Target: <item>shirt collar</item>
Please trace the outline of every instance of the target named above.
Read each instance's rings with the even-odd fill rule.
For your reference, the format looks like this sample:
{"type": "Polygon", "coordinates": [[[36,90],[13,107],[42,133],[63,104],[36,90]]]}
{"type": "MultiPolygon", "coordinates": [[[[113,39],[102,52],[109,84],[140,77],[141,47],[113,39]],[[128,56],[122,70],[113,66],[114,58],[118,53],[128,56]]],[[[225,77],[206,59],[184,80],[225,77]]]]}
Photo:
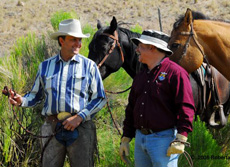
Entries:
{"type": "MultiPolygon", "coordinates": [[[[79,54],[75,55],[71,58],[70,62],[71,61],[74,61],[79,63],[80,62],[79,55],[79,54]]],[[[61,57],[60,52],[57,56],[56,63],[59,63],[60,61],[64,61],[61,57]]]]}
{"type": "Polygon", "coordinates": [[[161,66],[163,62],[166,62],[164,61],[168,59],[169,58],[165,56],[165,57],[161,59],[159,63],[150,71],[149,70],[147,66],[146,69],[147,73],[151,73],[149,72],[154,71],[157,69],[161,67],[159,66],[161,66]]]}

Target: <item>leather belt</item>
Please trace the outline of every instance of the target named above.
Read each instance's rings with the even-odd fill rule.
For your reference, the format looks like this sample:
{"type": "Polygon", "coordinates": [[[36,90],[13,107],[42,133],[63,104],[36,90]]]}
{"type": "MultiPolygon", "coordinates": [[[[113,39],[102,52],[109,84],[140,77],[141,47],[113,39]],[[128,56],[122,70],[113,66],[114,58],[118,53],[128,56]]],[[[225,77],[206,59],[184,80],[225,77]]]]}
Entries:
{"type": "Polygon", "coordinates": [[[58,114],[54,115],[51,115],[46,117],[46,122],[53,123],[61,122],[62,121],[58,120],[57,115],[58,114]]]}
{"type": "Polygon", "coordinates": [[[156,133],[154,131],[150,129],[142,128],[143,129],[138,129],[140,130],[142,134],[147,135],[154,133],[156,133]]]}
{"type": "Polygon", "coordinates": [[[60,112],[59,114],[51,115],[46,117],[46,122],[53,123],[61,122],[68,118],[72,115],[72,116],[76,114],[77,113],[71,113],[73,114],[66,112],[60,112]]]}

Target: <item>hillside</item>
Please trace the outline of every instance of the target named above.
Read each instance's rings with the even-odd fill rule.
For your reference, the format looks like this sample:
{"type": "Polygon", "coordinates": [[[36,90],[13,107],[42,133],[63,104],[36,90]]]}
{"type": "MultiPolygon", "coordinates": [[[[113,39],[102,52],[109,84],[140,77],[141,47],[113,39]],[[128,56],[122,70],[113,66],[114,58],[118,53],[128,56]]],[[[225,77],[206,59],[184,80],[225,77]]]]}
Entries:
{"type": "Polygon", "coordinates": [[[35,32],[38,36],[48,31],[52,31],[52,27],[50,21],[50,17],[57,11],[63,10],[64,11],[75,11],[81,21],[82,25],[89,24],[96,28],[97,18],[104,24],[110,23],[112,16],[115,16],[118,21],[122,21],[134,25],[138,24],[145,29],[154,29],[159,30],[158,7],[161,12],[163,31],[169,34],[173,24],[178,16],[185,13],[185,12],[188,7],[194,10],[202,12],[210,17],[225,20],[230,20],[230,0],[208,0],[202,1],[200,0],[196,3],[193,2],[196,0],[157,0],[159,1],[147,0],[140,1],[136,0],[119,0],[121,1],[111,0],[104,1],[102,0],[86,0],[82,1],[76,0],[26,0],[22,1],[16,0],[1,0],[0,5],[0,32],[1,36],[0,47],[0,57],[9,52],[9,47],[10,49],[19,37],[24,36],[29,32],[35,32]]]}

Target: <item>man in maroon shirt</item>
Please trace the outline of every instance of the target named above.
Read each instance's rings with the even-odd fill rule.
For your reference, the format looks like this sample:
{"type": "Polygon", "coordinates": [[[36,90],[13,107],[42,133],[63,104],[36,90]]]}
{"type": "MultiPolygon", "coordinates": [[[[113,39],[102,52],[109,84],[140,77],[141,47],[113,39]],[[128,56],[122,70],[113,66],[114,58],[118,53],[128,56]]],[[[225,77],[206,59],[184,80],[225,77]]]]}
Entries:
{"type": "Polygon", "coordinates": [[[139,61],[147,65],[147,68],[138,74],[134,79],[131,91],[129,96],[124,123],[123,136],[121,140],[120,153],[121,159],[126,162],[125,156],[129,156],[129,143],[135,136],[135,166],[140,167],[161,166],[159,167],[172,166],[177,166],[177,162],[180,154],[183,153],[188,133],[192,131],[192,123],[195,109],[191,85],[188,74],[181,66],[169,60],[168,55],[172,55],[172,51],[167,48],[169,38],[168,35],[157,31],[148,30],[143,32],[140,38],[134,38],[130,40],[138,46],[136,51],[139,55],[139,61]],[[176,140],[178,142],[171,142],[176,140]]]}

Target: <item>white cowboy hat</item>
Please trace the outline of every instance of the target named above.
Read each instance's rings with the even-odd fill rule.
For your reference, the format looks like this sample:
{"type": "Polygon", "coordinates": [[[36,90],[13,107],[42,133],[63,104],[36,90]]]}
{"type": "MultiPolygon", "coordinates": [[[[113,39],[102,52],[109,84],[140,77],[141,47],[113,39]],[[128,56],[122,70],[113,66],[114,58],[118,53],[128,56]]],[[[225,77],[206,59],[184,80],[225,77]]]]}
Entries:
{"type": "Polygon", "coordinates": [[[59,31],[52,34],[49,36],[53,39],[58,39],[59,36],[67,36],[67,35],[79,38],[86,38],[90,37],[90,34],[83,34],[82,31],[80,21],[75,19],[67,19],[69,20],[64,20],[59,23],[59,31]]]}
{"type": "Polygon", "coordinates": [[[169,55],[171,55],[173,52],[169,49],[167,48],[169,39],[169,37],[168,35],[164,33],[159,31],[150,30],[147,30],[143,31],[140,37],[141,38],[131,38],[132,42],[136,45],[140,44],[138,43],[140,42],[144,44],[148,44],[153,45],[158,48],[163,50],[169,55]]]}

